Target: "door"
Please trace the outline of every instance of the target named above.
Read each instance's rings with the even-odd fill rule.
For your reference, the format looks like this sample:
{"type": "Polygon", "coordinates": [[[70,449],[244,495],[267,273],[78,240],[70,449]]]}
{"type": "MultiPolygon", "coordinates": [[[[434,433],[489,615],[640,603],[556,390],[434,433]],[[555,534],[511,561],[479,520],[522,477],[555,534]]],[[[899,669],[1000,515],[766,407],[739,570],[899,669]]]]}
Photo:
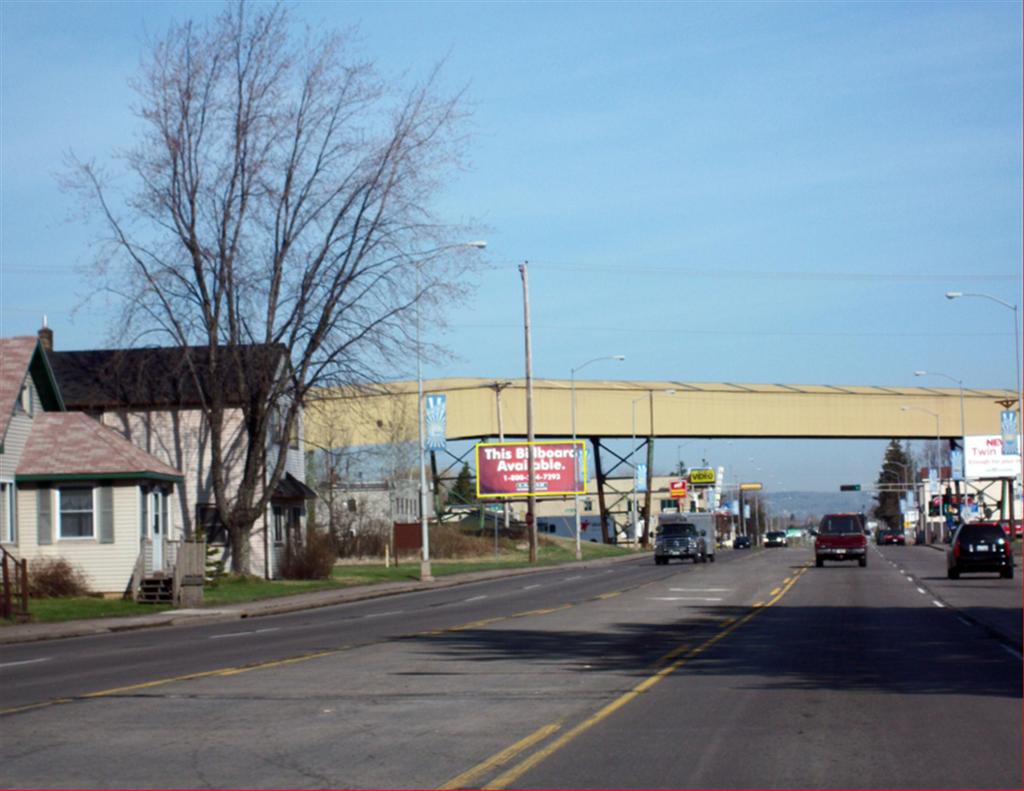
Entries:
{"type": "Polygon", "coordinates": [[[164,571],[164,537],[165,527],[163,513],[161,506],[161,495],[159,491],[155,491],[150,494],[150,510],[152,549],[152,558],[153,572],[158,573],[164,571]]]}

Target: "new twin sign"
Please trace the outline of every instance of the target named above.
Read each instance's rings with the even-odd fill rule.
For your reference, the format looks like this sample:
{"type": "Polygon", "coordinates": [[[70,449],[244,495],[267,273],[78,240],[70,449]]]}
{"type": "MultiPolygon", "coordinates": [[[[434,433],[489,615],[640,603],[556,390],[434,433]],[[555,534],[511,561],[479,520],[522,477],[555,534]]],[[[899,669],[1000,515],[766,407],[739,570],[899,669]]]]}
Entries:
{"type": "Polygon", "coordinates": [[[586,489],[585,441],[564,441],[543,443],[481,443],[476,446],[477,498],[529,497],[529,452],[532,448],[534,472],[534,495],[552,495],[584,494],[586,489]]]}

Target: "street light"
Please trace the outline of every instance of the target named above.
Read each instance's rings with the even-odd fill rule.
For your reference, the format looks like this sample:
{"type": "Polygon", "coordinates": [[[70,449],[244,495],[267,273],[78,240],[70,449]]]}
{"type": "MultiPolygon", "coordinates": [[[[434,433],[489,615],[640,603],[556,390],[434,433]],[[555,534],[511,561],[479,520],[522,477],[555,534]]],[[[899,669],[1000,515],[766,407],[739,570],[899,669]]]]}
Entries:
{"type": "MultiPolygon", "coordinates": [[[[416,347],[417,369],[417,424],[418,433],[421,541],[422,547],[420,581],[432,581],[429,551],[429,538],[427,505],[429,493],[427,487],[424,436],[424,401],[422,368],[421,320],[422,261],[417,261],[416,300],[416,347]]],[[[451,245],[446,248],[440,248],[427,252],[436,254],[446,249],[454,249],[462,247],[486,249],[487,241],[473,241],[451,245]]]]}
{"type": "MultiPolygon", "coordinates": [[[[1017,393],[1017,433],[1024,431],[1021,421],[1023,395],[1022,390],[1024,386],[1021,377],[1020,344],[1020,333],[1018,319],[1018,306],[1007,302],[992,295],[982,293],[950,291],[945,293],[946,298],[951,300],[962,297],[974,297],[986,299],[997,303],[1013,311],[1014,337],[1014,359],[1016,374],[1015,382],[1017,393]]],[[[1018,446],[1018,452],[1021,456],[1022,464],[1021,472],[1023,482],[1024,480],[1024,450],[1018,446]]],[[[1011,496],[1011,519],[1013,518],[1012,507],[1013,498],[1011,496]]]]}
{"type": "MultiPolygon", "coordinates": [[[[940,415],[923,407],[911,406],[900,406],[901,411],[921,411],[931,415],[935,418],[936,424],[936,437],[937,445],[940,449],[940,456],[939,461],[941,467],[941,447],[940,424],[940,415]]],[[[928,531],[924,530],[926,542],[928,538],[928,531]]]]}
{"type": "MultiPolygon", "coordinates": [[[[632,443],[630,451],[630,463],[633,481],[632,489],[631,506],[633,533],[634,540],[640,540],[638,517],[638,510],[636,505],[637,489],[637,480],[635,459],[636,441],[636,404],[646,399],[651,401],[651,431],[652,437],[654,432],[653,419],[653,396],[655,391],[651,390],[645,395],[631,401],[632,427],[632,443]]],[[[675,393],[676,389],[666,389],[658,392],[671,395],[675,393]]],[[[648,478],[651,473],[648,469],[648,478]]]]}
{"type": "MultiPolygon", "coordinates": [[[[961,451],[966,454],[965,412],[964,407],[964,397],[963,382],[950,375],[943,373],[931,371],[932,372],[920,370],[913,373],[917,377],[929,375],[942,377],[954,382],[959,386],[960,404],[961,445],[961,451]]],[[[961,474],[965,471],[961,470],[961,474]]]]}
{"type": "MultiPolygon", "coordinates": [[[[576,429],[576,406],[575,373],[590,364],[599,361],[606,360],[625,361],[625,355],[613,355],[593,358],[571,369],[571,411],[572,437],[574,444],[577,440],[576,429]]],[[[582,560],[581,540],[580,536],[581,526],[579,507],[579,491],[580,458],[576,455],[574,465],[575,470],[574,479],[574,510],[576,553],[576,560],[582,560]]]]}

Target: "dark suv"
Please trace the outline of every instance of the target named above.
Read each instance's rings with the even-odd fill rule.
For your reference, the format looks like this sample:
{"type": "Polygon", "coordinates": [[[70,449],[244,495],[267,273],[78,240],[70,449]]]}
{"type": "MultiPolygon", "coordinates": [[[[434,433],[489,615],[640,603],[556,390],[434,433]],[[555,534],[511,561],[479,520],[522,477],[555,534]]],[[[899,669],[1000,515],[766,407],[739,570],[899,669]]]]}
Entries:
{"type": "Polygon", "coordinates": [[[949,579],[958,579],[962,572],[999,572],[1000,576],[1012,580],[1014,564],[1011,543],[998,522],[975,522],[962,525],[953,536],[950,546],[946,549],[947,565],[947,575],[949,579]]]}

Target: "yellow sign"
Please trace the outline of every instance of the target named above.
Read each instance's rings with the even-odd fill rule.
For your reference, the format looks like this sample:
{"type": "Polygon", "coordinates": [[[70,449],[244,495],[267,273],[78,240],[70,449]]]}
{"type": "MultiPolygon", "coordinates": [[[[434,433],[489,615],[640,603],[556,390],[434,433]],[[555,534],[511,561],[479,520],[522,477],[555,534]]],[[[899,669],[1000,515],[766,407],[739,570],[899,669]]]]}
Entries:
{"type": "Polygon", "coordinates": [[[741,483],[739,487],[741,491],[752,491],[761,490],[764,486],[760,483],[741,483]]]}
{"type": "Polygon", "coordinates": [[[716,480],[716,474],[714,468],[705,468],[701,469],[694,469],[690,470],[689,477],[690,483],[694,485],[714,485],[716,480]]]}

